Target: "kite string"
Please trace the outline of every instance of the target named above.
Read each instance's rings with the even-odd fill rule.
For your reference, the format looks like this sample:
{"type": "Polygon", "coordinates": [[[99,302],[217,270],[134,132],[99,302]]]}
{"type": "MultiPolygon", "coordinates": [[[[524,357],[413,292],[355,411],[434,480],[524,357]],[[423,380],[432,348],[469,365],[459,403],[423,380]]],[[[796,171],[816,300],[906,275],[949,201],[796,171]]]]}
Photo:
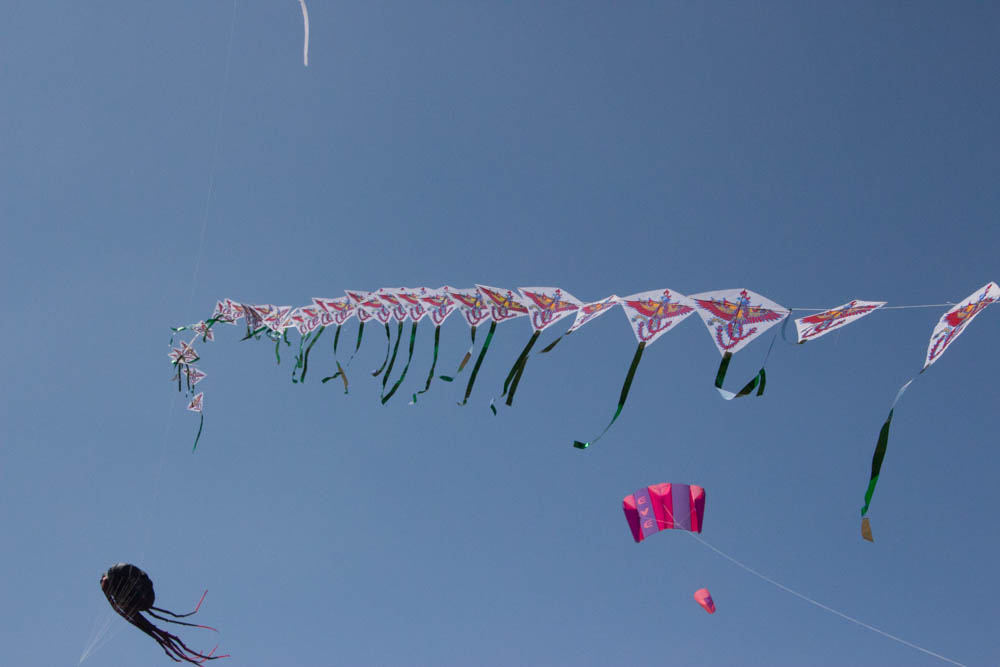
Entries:
{"type": "Polygon", "coordinates": [[[709,543],[701,537],[693,532],[683,531],[712,551],[741,568],[759,578],[799,598],[846,620],[900,643],[946,662],[963,667],[969,667],[964,664],[910,642],[841,612],[786,586],[748,566],[709,543]]]}
{"type": "MultiPolygon", "coordinates": [[[[878,310],[901,309],[909,309],[953,306],[958,305],[949,301],[945,303],[935,304],[903,305],[901,306],[883,306],[878,310]]],[[[830,310],[830,307],[822,308],[805,308],[795,307],[788,310],[817,311],[823,311],[830,310]]]]}
{"type": "Polygon", "coordinates": [[[190,311],[197,283],[204,248],[211,201],[214,190],[215,176],[221,139],[221,134],[227,94],[230,78],[231,58],[236,18],[237,0],[234,0],[225,62],[224,79],[220,101],[219,113],[217,118],[213,150],[210,164],[208,188],[202,218],[202,223],[196,260],[192,278],[192,283],[188,302],[187,311],[190,311]]]}
{"type": "MultiPolygon", "coordinates": [[[[220,98],[220,107],[215,130],[215,138],[209,172],[209,180],[202,220],[199,242],[189,295],[187,311],[190,311],[197,285],[198,276],[203,255],[211,201],[214,190],[215,175],[218,158],[225,105],[230,78],[232,47],[233,47],[238,0],[233,0],[232,12],[226,54],[222,92],[220,98]]],[[[161,488],[162,477],[166,456],[166,448],[172,428],[173,418],[176,407],[176,401],[170,401],[166,417],[166,423],[161,441],[159,462],[153,480],[153,492],[148,512],[145,534],[139,560],[143,560],[150,542],[153,522],[149,520],[158,504],[161,488]]],[[[83,660],[96,648],[98,637],[94,646],[85,652],[83,660]]],[[[183,373],[179,364],[177,370],[178,374],[183,373]]]]}
{"type": "MultiPolygon", "coordinates": [[[[200,234],[187,306],[187,312],[191,309],[196,289],[203,256],[211,203],[214,190],[215,176],[218,160],[226,100],[230,79],[232,47],[233,47],[238,0],[233,0],[233,4],[226,53],[222,91],[220,97],[220,105],[215,130],[215,137],[210,164],[208,185],[202,217],[200,234]]],[[[166,448],[172,426],[176,402],[171,400],[167,413],[167,419],[160,447],[160,459],[154,479],[153,493],[148,512],[150,517],[157,506],[161,488],[162,475],[165,464],[166,448]]],[[[89,641],[79,662],[81,663],[120,630],[120,626],[112,635],[106,635],[111,621],[107,621],[91,642],[89,641]]],[[[145,536],[139,560],[143,559],[151,538],[152,522],[147,518],[145,536]]],[[[178,364],[177,370],[178,376],[183,371],[178,364]]]]}

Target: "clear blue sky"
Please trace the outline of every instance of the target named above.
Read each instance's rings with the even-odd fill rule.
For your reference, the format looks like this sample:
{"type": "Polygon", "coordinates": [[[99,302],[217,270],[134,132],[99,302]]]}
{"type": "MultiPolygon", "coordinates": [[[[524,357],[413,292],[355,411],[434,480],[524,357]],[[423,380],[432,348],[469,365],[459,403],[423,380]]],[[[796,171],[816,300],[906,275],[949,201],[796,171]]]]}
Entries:
{"type": "MultiPolygon", "coordinates": [[[[808,346],[776,345],[764,398],[722,402],[711,386],[720,356],[696,317],[648,348],[622,418],[600,443],[581,453],[570,442],[595,436],[611,416],[635,343],[621,311],[597,320],[528,365],[514,406],[493,417],[487,406],[530,331],[525,319],[501,324],[469,405],[455,406],[463,387],[438,383],[413,407],[402,394],[383,407],[369,370],[381,363],[384,337],[373,327],[351,369],[352,394],[317,381],[333,367],[328,338],[314,349],[308,382],[292,386],[289,351],[276,367],[271,347],[223,327],[217,343],[201,346],[207,419],[197,454],[190,451],[197,422],[169,381],[168,327],[204,318],[219,297],[292,305],[378,286],[558,285],[585,300],[664,287],[687,293],[744,286],[789,307],[827,307],[855,298],[914,304],[956,301],[1000,274],[998,263],[1000,7],[987,3],[893,3],[311,2],[311,67],[302,67],[302,22],[297,2],[238,2],[225,106],[218,124],[233,4],[226,0],[134,3],[10,2],[0,7],[0,271],[8,345],[0,411],[0,593],[4,662],[24,666],[73,665],[108,612],[97,578],[114,561],[134,561],[151,574],[161,606],[184,612],[209,588],[200,616],[222,634],[181,628],[189,646],[208,649],[218,639],[230,665],[936,665],[939,661],[833,616],[761,581],[678,533],[633,544],[620,507],[623,496],[646,484],[678,480],[707,488],[704,538],[756,569],[857,618],[972,666],[999,662],[996,401],[998,311],[986,311],[901,401],[871,515],[876,543],[862,542],[857,526],[876,436],[897,387],[919,370],[939,309],[882,312],[808,346]],[[215,140],[220,146],[200,265],[198,251],[215,140]],[[691,598],[702,585],[712,590],[719,612],[706,616],[691,598]]],[[[114,617],[111,637],[84,665],[169,664],[152,641],[114,617]]],[[[453,370],[468,344],[468,327],[455,317],[442,330],[440,370],[453,370]]],[[[422,323],[405,393],[421,386],[430,364],[431,327],[422,323]]],[[[735,356],[729,379],[736,386],[757,371],[767,337],[735,356]]]]}

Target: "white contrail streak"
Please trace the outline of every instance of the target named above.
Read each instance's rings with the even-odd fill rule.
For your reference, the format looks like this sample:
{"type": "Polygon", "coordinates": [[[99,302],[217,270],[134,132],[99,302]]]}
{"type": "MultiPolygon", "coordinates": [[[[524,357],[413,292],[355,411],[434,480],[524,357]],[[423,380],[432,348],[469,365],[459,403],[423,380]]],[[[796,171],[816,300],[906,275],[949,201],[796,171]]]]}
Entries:
{"type": "Polygon", "coordinates": [[[303,54],[304,66],[308,67],[309,34],[309,20],[307,7],[304,0],[299,0],[302,12],[304,24],[304,45],[303,54]]]}

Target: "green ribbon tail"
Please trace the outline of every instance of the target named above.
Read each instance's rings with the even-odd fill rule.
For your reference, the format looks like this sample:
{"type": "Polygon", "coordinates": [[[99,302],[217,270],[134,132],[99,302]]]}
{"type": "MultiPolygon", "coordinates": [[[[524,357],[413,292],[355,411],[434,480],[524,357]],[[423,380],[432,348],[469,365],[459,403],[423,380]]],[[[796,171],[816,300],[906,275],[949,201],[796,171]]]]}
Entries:
{"type": "Polygon", "coordinates": [[[528,359],[530,352],[541,331],[535,331],[515,364],[516,371],[509,387],[509,392],[508,394],[506,384],[504,390],[507,394],[506,405],[511,406],[518,386],[528,359]]]}
{"type": "MultiPolygon", "coordinates": [[[[386,386],[390,375],[394,366],[395,361],[397,357],[398,350],[401,339],[403,326],[403,322],[401,320],[398,325],[396,342],[392,350],[392,354],[387,367],[383,376],[382,387],[383,396],[384,395],[386,386]]],[[[411,344],[411,351],[412,349],[412,342],[411,344]]]]}
{"type": "Polygon", "coordinates": [[[359,321],[359,325],[355,348],[350,358],[347,363],[347,367],[349,367],[354,357],[357,353],[360,347],[362,340],[365,324],[365,323],[359,321]]]}
{"type": "Polygon", "coordinates": [[[564,338],[570,335],[571,331],[568,331],[558,337],[552,342],[542,349],[539,353],[544,354],[549,352],[564,338]]]}
{"type": "Polygon", "coordinates": [[[861,510],[862,517],[866,516],[879,477],[882,464],[886,453],[890,429],[895,407],[903,394],[915,378],[908,381],[901,387],[892,403],[887,417],[881,428],[873,455],[870,480],[865,495],[865,503],[861,510]]]}
{"type": "Polygon", "coordinates": [[[339,341],[342,325],[337,325],[335,332],[333,347],[334,354],[336,359],[339,341]]]}
{"type": "Polygon", "coordinates": [[[416,403],[417,395],[425,393],[428,391],[434,377],[434,374],[439,351],[440,329],[440,324],[435,329],[434,336],[432,365],[426,380],[425,387],[421,390],[413,394],[411,403],[416,403]]]}
{"type": "Polygon", "coordinates": [[[247,332],[245,336],[241,340],[241,342],[247,340],[251,338],[255,338],[261,333],[267,329],[266,325],[255,330],[251,331],[249,327],[247,328],[247,332]]]}
{"type": "Polygon", "coordinates": [[[326,377],[321,380],[321,383],[325,384],[327,382],[338,377],[342,379],[344,386],[344,394],[350,393],[348,391],[348,380],[346,373],[344,369],[339,362],[340,361],[335,360],[336,365],[338,370],[334,375],[326,377]]]}
{"type": "Polygon", "coordinates": [[[763,395],[766,382],[766,373],[763,366],[758,372],[748,383],[735,393],[723,389],[723,385],[732,356],[732,352],[726,352],[720,364],[716,377],[714,385],[723,399],[728,400],[749,395],[757,388],[756,396],[763,395]]]}
{"type": "Polygon", "coordinates": [[[299,379],[299,383],[304,382],[308,368],[309,357],[311,350],[322,334],[325,329],[325,326],[321,326],[316,332],[310,343],[307,347],[302,361],[302,372],[299,379]]]}
{"type": "Polygon", "coordinates": [[[873,455],[870,481],[865,493],[865,503],[861,510],[862,518],[867,514],[876,485],[880,475],[880,470],[886,453],[890,427],[894,410],[890,410],[888,417],[881,428],[873,455]]]}
{"type": "Polygon", "coordinates": [[[622,388],[617,408],[611,420],[599,436],[591,441],[586,442],[580,441],[574,441],[573,446],[579,449],[585,449],[598,441],[605,435],[622,412],[646,343],[644,341],[639,343],[633,358],[622,388]]]}
{"type": "MultiPolygon", "coordinates": [[[[387,341],[386,354],[382,365],[376,370],[372,372],[372,377],[377,377],[385,368],[388,361],[391,345],[391,334],[388,322],[384,324],[387,341]]],[[[398,345],[398,338],[397,343],[398,345]]]]}
{"type": "Polygon", "coordinates": [[[491,341],[496,328],[496,320],[492,321],[482,348],[474,366],[472,370],[463,401],[458,405],[465,406],[470,396],[477,376],[482,363],[491,341]]]}
{"type": "Polygon", "coordinates": [[[457,375],[460,374],[468,362],[471,358],[475,343],[477,327],[472,325],[471,330],[471,345],[461,361],[455,373],[451,376],[444,375],[438,377],[445,382],[452,382],[457,375]]]}
{"type": "Polygon", "coordinates": [[[407,372],[412,359],[415,343],[415,338],[418,326],[418,321],[413,321],[411,328],[407,361],[400,376],[391,389],[387,394],[383,396],[381,400],[383,405],[392,397],[406,377],[407,372]]]}
{"type": "Polygon", "coordinates": [[[295,366],[293,367],[292,380],[293,383],[297,383],[296,374],[298,370],[303,367],[303,361],[304,353],[303,346],[306,340],[310,338],[312,334],[311,333],[300,336],[300,344],[298,353],[295,358],[295,366]]]}
{"type": "Polygon", "coordinates": [[[200,424],[196,436],[192,450],[192,453],[194,453],[196,449],[200,439],[203,429],[204,417],[203,413],[200,413],[200,424]]]}
{"type": "Polygon", "coordinates": [[[519,355],[516,360],[505,379],[501,396],[506,395],[512,381],[517,374],[519,370],[525,362],[530,351],[537,339],[540,332],[534,331],[528,342],[519,355]]]}
{"type": "Polygon", "coordinates": [[[725,377],[732,357],[732,353],[726,352],[724,354],[715,379],[715,387],[720,390],[723,386],[725,377]]]}
{"type": "Polygon", "coordinates": [[[281,341],[280,337],[275,340],[275,355],[277,360],[277,364],[281,364],[280,351],[280,347],[281,341]]]}

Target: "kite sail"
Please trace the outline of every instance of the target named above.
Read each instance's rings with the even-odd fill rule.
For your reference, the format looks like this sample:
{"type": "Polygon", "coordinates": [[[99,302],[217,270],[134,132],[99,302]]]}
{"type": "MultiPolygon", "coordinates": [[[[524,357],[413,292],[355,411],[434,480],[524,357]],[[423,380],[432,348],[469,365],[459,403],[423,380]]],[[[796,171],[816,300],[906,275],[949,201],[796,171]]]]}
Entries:
{"type": "Polygon", "coordinates": [[[870,314],[885,305],[885,301],[869,301],[853,300],[838,307],[808,316],[796,319],[795,322],[799,344],[803,343],[809,340],[813,340],[847,324],[854,322],[870,314]]]}
{"type": "MultiPolygon", "coordinates": [[[[921,373],[927,370],[961,334],[972,320],[989,305],[1000,300],[1000,286],[993,282],[989,282],[941,316],[931,335],[925,360],[921,373]]],[[[901,387],[892,403],[887,417],[880,430],[872,460],[870,480],[864,496],[865,501],[861,511],[862,518],[867,514],[875,488],[877,484],[887,448],[889,432],[895,408],[902,395],[917,376],[909,380],[901,387]]],[[[867,531],[869,535],[866,539],[870,539],[871,529],[869,524],[867,531]]],[[[865,526],[861,528],[864,536],[865,526]]]]}
{"type": "Polygon", "coordinates": [[[689,297],[697,306],[699,314],[709,331],[718,349],[723,356],[715,380],[715,386],[725,401],[748,395],[756,389],[758,397],[763,394],[766,381],[766,374],[763,366],[754,378],[739,391],[735,393],[723,389],[726,373],[733,354],[788,316],[790,311],[767,298],[745,289],[732,289],[700,293],[689,297]]]}
{"type": "Polygon", "coordinates": [[[991,281],[945,313],[939,320],[933,331],[929,342],[924,364],[921,372],[936,362],[948,347],[963,333],[965,329],[987,306],[1000,300],[1000,286],[991,281]]]}
{"type": "Polygon", "coordinates": [[[215,309],[209,321],[212,325],[216,322],[223,322],[228,324],[235,325],[237,321],[244,317],[244,310],[242,305],[228,298],[217,302],[215,309]]]}
{"type": "Polygon", "coordinates": [[[636,337],[639,342],[622,387],[617,408],[611,420],[599,436],[591,441],[574,440],[574,448],[585,449],[600,439],[611,427],[623,410],[637,368],[646,345],[654,342],[671,328],[691,315],[695,311],[687,297],[669,289],[663,289],[639,293],[619,299],[636,337]]]}
{"type": "Polygon", "coordinates": [[[561,340],[575,331],[587,323],[608,312],[619,303],[620,299],[616,295],[612,295],[600,300],[580,305],[576,312],[576,317],[573,323],[566,332],[557,338],[551,343],[541,350],[540,353],[546,353],[552,350],[561,340]]]}
{"type": "Polygon", "coordinates": [[[188,405],[187,410],[198,413],[200,417],[200,424],[196,436],[192,450],[192,454],[196,449],[202,432],[204,420],[203,408],[204,398],[204,392],[200,392],[194,396],[188,405]]]}
{"type": "Polygon", "coordinates": [[[523,287],[519,289],[527,306],[533,331],[532,335],[512,367],[505,380],[501,396],[506,396],[506,405],[511,405],[531,350],[542,331],[579,309],[582,303],[570,294],[556,287],[523,287]]]}
{"type": "Polygon", "coordinates": [[[702,606],[707,613],[714,614],[716,610],[713,598],[712,598],[711,594],[707,588],[700,588],[694,594],[694,598],[697,603],[702,606]]]}
{"type": "Polygon", "coordinates": [[[623,499],[623,510],[634,540],[637,543],[662,530],[677,529],[698,533],[702,531],[705,502],[705,491],[701,486],[675,483],[661,483],[640,489],[623,499]]]}

